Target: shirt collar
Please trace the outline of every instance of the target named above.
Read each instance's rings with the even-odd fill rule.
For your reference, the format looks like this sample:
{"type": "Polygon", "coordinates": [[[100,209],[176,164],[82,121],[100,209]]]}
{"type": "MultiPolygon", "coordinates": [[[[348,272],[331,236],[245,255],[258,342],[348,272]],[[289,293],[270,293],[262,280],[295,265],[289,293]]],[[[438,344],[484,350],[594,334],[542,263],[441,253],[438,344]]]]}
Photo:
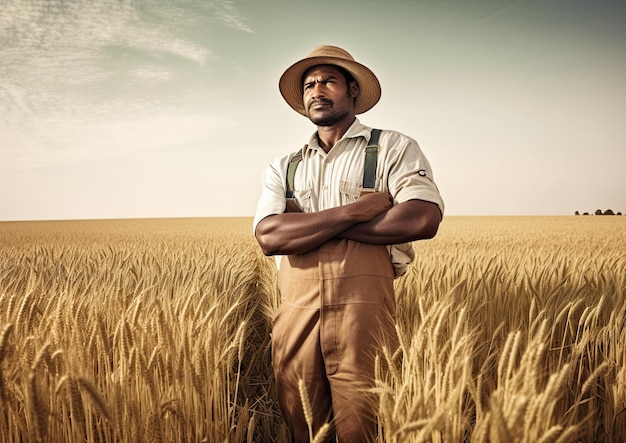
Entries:
{"type": "MultiPolygon", "coordinates": [[[[364,137],[368,143],[371,136],[371,131],[372,129],[360,123],[361,122],[356,117],[351,126],[347,130],[341,138],[336,144],[339,144],[342,140],[361,137],[364,137]]],[[[319,144],[317,135],[316,131],[311,137],[308,145],[310,149],[322,149],[319,144]]]]}

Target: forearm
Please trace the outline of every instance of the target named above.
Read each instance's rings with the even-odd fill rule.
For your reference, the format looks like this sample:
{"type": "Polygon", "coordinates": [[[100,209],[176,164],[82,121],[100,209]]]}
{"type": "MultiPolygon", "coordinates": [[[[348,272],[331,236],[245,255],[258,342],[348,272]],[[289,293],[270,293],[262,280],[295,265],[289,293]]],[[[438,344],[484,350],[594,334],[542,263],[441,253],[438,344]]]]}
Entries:
{"type": "Polygon", "coordinates": [[[265,255],[285,254],[285,255],[302,253],[310,251],[354,225],[355,221],[348,216],[344,206],[314,213],[305,213],[291,212],[269,216],[264,219],[258,224],[255,234],[257,240],[265,255]]]}
{"type": "Polygon", "coordinates": [[[419,200],[411,200],[395,206],[386,212],[368,222],[354,225],[337,236],[341,238],[371,244],[389,245],[431,238],[436,235],[441,218],[441,212],[436,204],[419,200]]]}
{"type": "Polygon", "coordinates": [[[313,213],[302,213],[290,212],[268,216],[258,223],[255,233],[256,238],[265,255],[288,254],[296,254],[308,252],[357,224],[369,221],[391,208],[391,200],[388,194],[380,193],[372,193],[358,199],[353,203],[313,213]]]}

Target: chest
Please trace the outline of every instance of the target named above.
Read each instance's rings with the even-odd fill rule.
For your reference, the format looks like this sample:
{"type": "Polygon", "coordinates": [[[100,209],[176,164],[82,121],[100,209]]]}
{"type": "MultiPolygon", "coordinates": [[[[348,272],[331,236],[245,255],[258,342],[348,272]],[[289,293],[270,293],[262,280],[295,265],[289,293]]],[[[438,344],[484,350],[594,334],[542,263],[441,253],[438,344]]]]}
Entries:
{"type": "Polygon", "coordinates": [[[313,212],[351,203],[359,197],[363,189],[365,180],[366,186],[373,188],[377,181],[376,172],[376,164],[371,164],[371,156],[368,160],[365,147],[346,150],[340,152],[330,153],[325,155],[318,152],[309,153],[304,156],[294,176],[294,196],[304,212],[313,212]],[[369,169],[371,173],[365,173],[369,169]]]}

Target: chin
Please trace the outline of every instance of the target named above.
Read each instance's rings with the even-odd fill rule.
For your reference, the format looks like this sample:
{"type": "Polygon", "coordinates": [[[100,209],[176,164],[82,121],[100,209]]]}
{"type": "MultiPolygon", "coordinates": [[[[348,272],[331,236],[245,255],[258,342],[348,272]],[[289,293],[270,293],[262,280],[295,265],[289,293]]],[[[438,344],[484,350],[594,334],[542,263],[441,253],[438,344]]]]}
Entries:
{"type": "Polygon", "coordinates": [[[338,123],[341,119],[336,116],[332,115],[313,115],[309,114],[309,118],[315,125],[324,127],[327,126],[332,126],[338,123]]]}
{"type": "Polygon", "coordinates": [[[316,126],[323,127],[333,126],[335,123],[334,121],[332,122],[324,120],[317,120],[311,119],[312,123],[314,123],[316,126]]]}

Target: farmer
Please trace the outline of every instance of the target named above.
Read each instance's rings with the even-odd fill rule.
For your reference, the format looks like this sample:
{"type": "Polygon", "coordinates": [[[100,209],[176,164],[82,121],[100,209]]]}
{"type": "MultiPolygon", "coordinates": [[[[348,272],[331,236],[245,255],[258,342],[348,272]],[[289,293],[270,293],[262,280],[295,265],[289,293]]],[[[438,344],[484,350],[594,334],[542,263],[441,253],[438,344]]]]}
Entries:
{"type": "Polygon", "coordinates": [[[266,170],[254,221],[255,236],[265,255],[281,255],[279,277],[281,304],[276,313],[272,333],[272,361],[281,411],[295,441],[309,441],[309,421],[314,435],[325,422],[332,423],[330,437],[342,443],[373,441],[376,435],[376,399],[372,393],[375,357],[385,346],[392,352],[397,348],[393,278],[404,274],[414,257],[411,241],[435,237],[443,212],[443,203],[433,179],[431,167],[415,140],[392,130],[377,131],[360,123],[356,116],[369,110],[380,100],[380,82],[371,70],[359,63],[345,50],[332,46],[319,46],[285,71],[278,84],[281,94],[289,105],[316,125],[317,129],[302,150],[276,159],[266,170]],[[303,397],[299,387],[303,380],[311,410],[303,410],[303,397]]]}

